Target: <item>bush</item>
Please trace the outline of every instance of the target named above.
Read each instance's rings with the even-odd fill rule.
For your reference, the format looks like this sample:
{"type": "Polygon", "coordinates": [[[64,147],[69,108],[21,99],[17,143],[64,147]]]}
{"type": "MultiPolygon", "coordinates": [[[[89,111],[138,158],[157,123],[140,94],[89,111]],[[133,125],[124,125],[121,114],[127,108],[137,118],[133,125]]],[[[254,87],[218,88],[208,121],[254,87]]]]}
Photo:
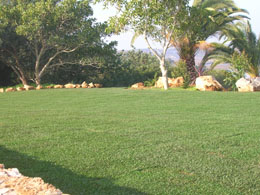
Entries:
{"type": "Polygon", "coordinates": [[[179,60],[172,69],[173,70],[169,70],[171,71],[171,75],[173,78],[182,77],[184,78],[184,82],[183,86],[184,88],[188,88],[190,83],[190,77],[187,71],[186,63],[182,60],[179,60]]]}
{"type": "Polygon", "coordinates": [[[236,81],[243,77],[244,77],[245,73],[247,72],[249,67],[250,67],[250,61],[248,57],[244,52],[242,53],[234,52],[231,59],[231,71],[227,71],[226,73],[226,77],[224,80],[225,84],[231,86],[231,87],[234,91],[236,88],[236,84],[235,86],[236,81]]]}

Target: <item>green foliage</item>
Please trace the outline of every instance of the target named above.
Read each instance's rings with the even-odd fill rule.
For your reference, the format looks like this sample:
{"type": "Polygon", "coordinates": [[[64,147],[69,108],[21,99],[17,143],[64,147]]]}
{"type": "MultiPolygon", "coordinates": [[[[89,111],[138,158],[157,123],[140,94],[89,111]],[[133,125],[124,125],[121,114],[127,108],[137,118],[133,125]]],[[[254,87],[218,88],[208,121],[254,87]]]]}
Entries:
{"type": "MultiPolygon", "coordinates": [[[[219,1],[211,0],[196,0],[186,13],[183,19],[182,26],[182,33],[178,34],[174,34],[173,45],[176,48],[181,59],[185,61],[187,64],[188,71],[192,82],[196,78],[195,63],[195,57],[199,49],[203,50],[207,53],[210,46],[209,43],[205,48],[205,41],[210,37],[221,31],[225,30],[229,24],[246,17],[240,13],[248,13],[244,10],[238,8],[232,0],[217,0],[219,1]]],[[[204,65],[207,61],[207,55],[205,55],[203,60],[205,63],[200,65],[204,65]]]]}
{"type": "Polygon", "coordinates": [[[236,84],[235,86],[236,81],[245,76],[246,72],[248,72],[248,68],[250,67],[250,59],[248,59],[248,57],[244,52],[241,54],[237,52],[234,52],[230,61],[231,67],[230,65],[231,71],[226,73],[226,77],[224,81],[226,83],[224,84],[230,85],[233,90],[237,89],[236,88],[236,84]]]}
{"type": "Polygon", "coordinates": [[[154,78],[153,79],[149,79],[145,81],[144,82],[144,86],[149,87],[150,87],[154,86],[159,77],[158,73],[157,72],[154,74],[154,78]]]}
{"type": "Polygon", "coordinates": [[[184,88],[188,88],[190,83],[190,78],[189,74],[187,70],[186,64],[183,60],[179,60],[175,65],[172,69],[171,67],[171,75],[173,78],[182,77],[184,78],[184,82],[183,86],[184,88]]]}
{"type": "MultiPolygon", "coordinates": [[[[3,28],[10,28],[15,36],[23,38],[26,44],[20,44],[24,51],[29,48],[29,52],[24,52],[26,55],[22,57],[21,50],[16,52],[20,62],[19,66],[27,72],[27,71],[22,62],[27,61],[23,58],[30,58],[30,66],[34,71],[31,77],[38,85],[44,76],[52,71],[53,67],[62,67],[68,65],[86,65],[98,67],[100,66],[96,65],[102,63],[96,54],[100,54],[107,46],[114,47],[111,45],[107,45],[102,38],[106,35],[104,32],[106,25],[97,23],[95,23],[95,20],[91,17],[93,13],[88,0],[83,0],[79,1],[75,0],[65,0],[61,1],[51,0],[46,1],[44,0],[31,1],[12,1],[6,4],[0,4],[0,20],[3,21],[0,26],[3,28]]],[[[9,48],[11,47],[16,48],[14,43],[10,40],[16,40],[13,38],[6,39],[2,36],[5,31],[1,31],[2,33],[0,38],[9,48]]]]}
{"type": "Polygon", "coordinates": [[[126,77],[125,78],[121,80],[125,80],[124,82],[129,85],[139,82],[142,82],[147,81],[146,84],[148,85],[152,85],[154,81],[155,77],[158,77],[160,70],[158,65],[158,61],[156,57],[149,53],[145,53],[141,51],[137,51],[131,50],[133,51],[122,52],[120,57],[124,73],[122,74],[126,77]]]}
{"type": "Polygon", "coordinates": [[[223,44],[216,43],[212,44],[214,46],[214,50],[209,54],[209,59],[216,59],[212,66],[212,68],[217,65],[222,63],[235,64],[237,65],[234,68],[239,70],[244,69],[251,77],[255,77],[259,76],[260,56],[260,41],[253,32],[251,26],[249,22],[245,23],[239,23],[235,25],[230,25],[226,30],[222,32],[221,38],[224,36],[225,40],[223,44]],[[242,67],[245,65],[238,65],[240,64],[246,64],[247,67],[242,67]],[[233,59],[237,56],[237,60],[233,59]],[[238,52],[240,53],[241,57],[237,53],[238,52]]]}

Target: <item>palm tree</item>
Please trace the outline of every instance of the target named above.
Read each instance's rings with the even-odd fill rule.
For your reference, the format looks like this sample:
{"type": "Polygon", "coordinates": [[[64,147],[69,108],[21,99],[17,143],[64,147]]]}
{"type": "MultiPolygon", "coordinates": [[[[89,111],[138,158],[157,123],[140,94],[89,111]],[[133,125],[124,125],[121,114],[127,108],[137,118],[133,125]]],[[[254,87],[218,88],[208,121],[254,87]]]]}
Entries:
{"type": "MultiPolygon", "coordinates": [[[[194,0],[193,4],[186,16],[185,21],[183,27],[183,32],[173,35],[175,36],[173,40],[172,45],[176,48],[180,58],[181,59],[186,62],[187,70],[190,76],[191,83],[194,83],[196,78],[198,74],[195,64],[195,57],[201,46],[200,45],[201,43],[205,44],[205,41],[210,37],[227,28],[227,24],[233,23],[235,21],[240,20],[246,16],[239,14],[241,13],[247,13],[246,10],[240,9],[236,6],[233,0],[194,0]]],[[[207,47],[210,47],[209,43],[207,47]]]]}
{"type": "Polygon", "coordinates": [[[260,58],[260,36],[258,39],[252,29],[252,28],[248,20],[246,23],[239,23],[235,25],[229,25],[229,28],[223,31],[221,37],[226,37],[224,44],[214,43],[213,45],[215,49],[209,54],[208,59],[215,59],[215,61],[212,65],[212,68],[219,64],[224,63],[232,64],[232,59],[234,54],[238,53],[244,56],[248,59],[248,63],[246,63],[246,71],[252,78],[259,76],[260,58]]]}

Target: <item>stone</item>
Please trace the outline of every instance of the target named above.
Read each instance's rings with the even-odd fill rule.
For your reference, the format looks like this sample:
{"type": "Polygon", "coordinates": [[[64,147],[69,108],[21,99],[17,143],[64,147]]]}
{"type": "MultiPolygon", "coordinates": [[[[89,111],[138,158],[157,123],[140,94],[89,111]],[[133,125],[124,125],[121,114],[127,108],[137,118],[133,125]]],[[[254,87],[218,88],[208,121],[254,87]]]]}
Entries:
{"type": "Polygon", "coordinates": [[[143,89],[144,87],[144,83],[140,82],[139,83],[133,84],[131,87],[131,89],[143,89]]]}
{"type": "Polygon", "coordinates": [[[56,89],[60,89],[65,87],[62,85],[55,85],[54,88],[56,89]]]}
{"type": "Polygon", "coordinates": [[[179,87],[181,87],[184,83],[184,78],[182,77],[177,77],[176,79],[172,78],[168,78],[168,83],[170,88],[179,87]]]}
{"type": "Polygon", "coordinates": [[[223,91],[224,89],[220,83],[212,76],[201,76],[196,79],[196,89],[200,90],[201,91],[223,91]]]}
{"type": "MultiPolygon", "coordinates": [[[[172,78],[168,78],[168,84],[170,88],[179,87],[181,87],[182,86],[184,82],[184,78],[182,77],[177,77],[176,79],[172,78]]],[[[162,77],[158,77],[160,78],[156,81],[155,86],[157,88],[164,88],[163,81],[162,82],[162,77]]]]}
{"type": "Polygon", "coordinates": [[[88,88],[88,84],[84,81],[81,85],[82,88],[88,88]]]}
{"type": "Polygon", "coordinates": [[[88,86],[88,88],[94,88],[95,87],[93,83],[90,83],[88,86]]]}
{"type": "Polygon", "coordinates": [[[184,78],[182,77],[177,77],[174,81],[173,85],[175,86],[173,87],[179,87],[183,86],[184,82],[184,78]]]}
{"type": "Polygon", "coordinates": [[[256,77],[256,78],[251,79],[254,92],[255,91],[260,91],[260,77],[256,77]]]}
{"type": "Polygon", "coordinates": [[[95,84],[93,85],[97,88],[102,88],[102,84],[95,84]]]}
{"type": "Polygon", "coordinates": [[[44,87],[40,85],[39,84],[36,88],[36,90],[40,90],[45,88],[44,87]]]}
{"type": "Polygon", "coordinates": [[[36,89],[32,86],[28,85],[24,85],[24,88],[27,90],[25,91],[34,90],[36,89]]]}
{"type": "Polygon", "coordinates": [[[69,83],[65,85],[64,84],[65,88],[75,88],[76,86],[70,83],[69,83]]]}
{"type": "Polygon", "coordinates": [[[49,195],[65,195],[58,189],[57,189],[52,185],[44,182],[41,178],[37,177],[33,178],[27,177],[22,175],[17,168],[8,169],[4,169],[4,165],[0,164],[0,167],[2,166],[2,168],[0,168],[0,192],[1,195],[49,195]]]}
{"type": "Polygon", "coordinates": [[[45,88],[50,89],[54,88],[52,87],[54,86],[48,86],[45,88]]]}
{"type": "Polygon", "coordinates": [[[260,91],[260,77],[255,77],[257,78],[249,79],[251,80],[243,78],[239,79],[236,83],[236,87],[237,87],[239,92],[249,92],[260,91]]]}
{"type": "Polygon", "coordinates": [[[12,92],[16,91],[16,89],[11,87],[12,88],[8,88],[4,91],[7,92],[12,92]]]}
{"type": "Polygon", "coordinates": [[[81,85],[80,84],[76,84],[75,87],[76,88],[81,88],[81,85]]]}
{"type": "MultiPolygon", "coordinates": [[[[158,88],[164,88],[162,80],[162,77],[159,77],[155,84],[155,87],[158,88]]],[[[169,83],[169,79],[168,77],[168,81],[169,83]]]]}
{"type": "Polygon", "coordinates": [[[0,93],[3,93],[4,92],[4,88],[0,88],[0,93]]]}
{"type": "Polygon", "coordinates": [[[26,89],[22,87],[17,87],[17,89],[15,90],[20,91],[25,91],[26,89]]]}

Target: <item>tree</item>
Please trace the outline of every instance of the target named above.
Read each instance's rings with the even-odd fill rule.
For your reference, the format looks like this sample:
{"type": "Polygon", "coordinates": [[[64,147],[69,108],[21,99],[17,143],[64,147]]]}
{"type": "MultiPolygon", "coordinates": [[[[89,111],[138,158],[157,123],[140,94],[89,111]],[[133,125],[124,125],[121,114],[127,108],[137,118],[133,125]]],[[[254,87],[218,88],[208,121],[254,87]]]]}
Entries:
{"type": "Polygon", "coordinates": [[[27,41],[25,37],[16,34],[15,29],[8,25],[8,26],[4,27],[0,33],[0,39],[3,40],[0,44],[0,60],[6,65],[12,69],[22,83],[23,85],[27,85],[30,77],[30,73],[33,72],[31,64],[31,60],[33,56],[30,49],[27,41]]]}
{"type": "MultiPolygon", "coordinates": [[[[250,23],[248,21],[245,23],[239,23],[235,25],[229,25],[229,28],[222,32],[222,36],[220,38],[224,37],[225,39],[224,44],[216,43],[213,44],[215,49],[209,54],[209,59],[213,59],[216,61],[212,64],[212,68],[219,64],[223,63],[227,63],[237,67],[236,62],[239,60],[234,60],[234,56],[238,56],[239,55],[243,56],[243,66],[247,68],[243,68],[244,72],[248,73],[252,78],[259,76],[260,58],[260,36],[258,39],[255,34],[252,30],[250,23]]],[[[238,62],[241,64],[241,60],[238,62]]]]}
{"type": "Polygon", "coordinates": [[[117,6],[118,10],[118,15],[110,19],[110,28],[113,32],[118,33],[124,30],[128,29],[132,29],[135,33],[133,40],[134,41],[137,36],[143,35],[149,49],[157,58],[160,63],[160,68],[162,75],[164,85],[164,89],[168,89],[168,83],[167,68],[165,63],[165,59],[166,53],[171,44],[173,35],[179,31],[181,18],[186,10],[188,2],[188,0],[181,0],[183,1],[175,0],[131,0],[127,1],[121,0],[96,0],[96,2],[103,1],[107,5],[111,4],[117,6]],[[162,46],[162,52],[160,52],[152,46],[151,41],[154,41],[158,43],[162,46]]]}
{"type": "Polygon", "coordinates": [[[42,78],[52,67],[56,67],[74,64],[95,65],[95,63],[90,62],[82,57],[87,48],[92,47],[98,44],[102,44],[101,36],[103,36],[104,25],[98,24],[94,24],[94,19],[90,18],[92,11],[88,0],[83,0],[79,1],[75,0],[65,0],[61,1],[57,0],[39,0],[35,1],[27,0],[18,0],[0,5],[0,19],[5,26],[9,26],[15,30],[15,33],[25,39],[32,55],[31,63],[34,68],[34,74],[33,78],[36,84],[40,84],[42,78]]]}
{"type": "Polygon", "coordinates": [[[202,63],[198,69],[196,68],[195,61],[195,57],[197,52],[202,48],[206,53],[205,58],[207,55],[208,49],[212,46],[205,41],[210,37],[221,31],[226,29],[228,24],[232,23],[245,17],[245,16],[238,14],[241,13],[246,13],[246,11],[238,8],[232,0],[195,0],[189,10],[188,15],[185,16],[183,28],[182,27],[183,33],[178,34],[178,36],[174,38],[172,44],[177,50],[181,59],[186,62],[187,70],[190,76],[191,83],[194,83],[196,78],[201,72],[203,66],[207,60],[203,59],[202,63]]]}

